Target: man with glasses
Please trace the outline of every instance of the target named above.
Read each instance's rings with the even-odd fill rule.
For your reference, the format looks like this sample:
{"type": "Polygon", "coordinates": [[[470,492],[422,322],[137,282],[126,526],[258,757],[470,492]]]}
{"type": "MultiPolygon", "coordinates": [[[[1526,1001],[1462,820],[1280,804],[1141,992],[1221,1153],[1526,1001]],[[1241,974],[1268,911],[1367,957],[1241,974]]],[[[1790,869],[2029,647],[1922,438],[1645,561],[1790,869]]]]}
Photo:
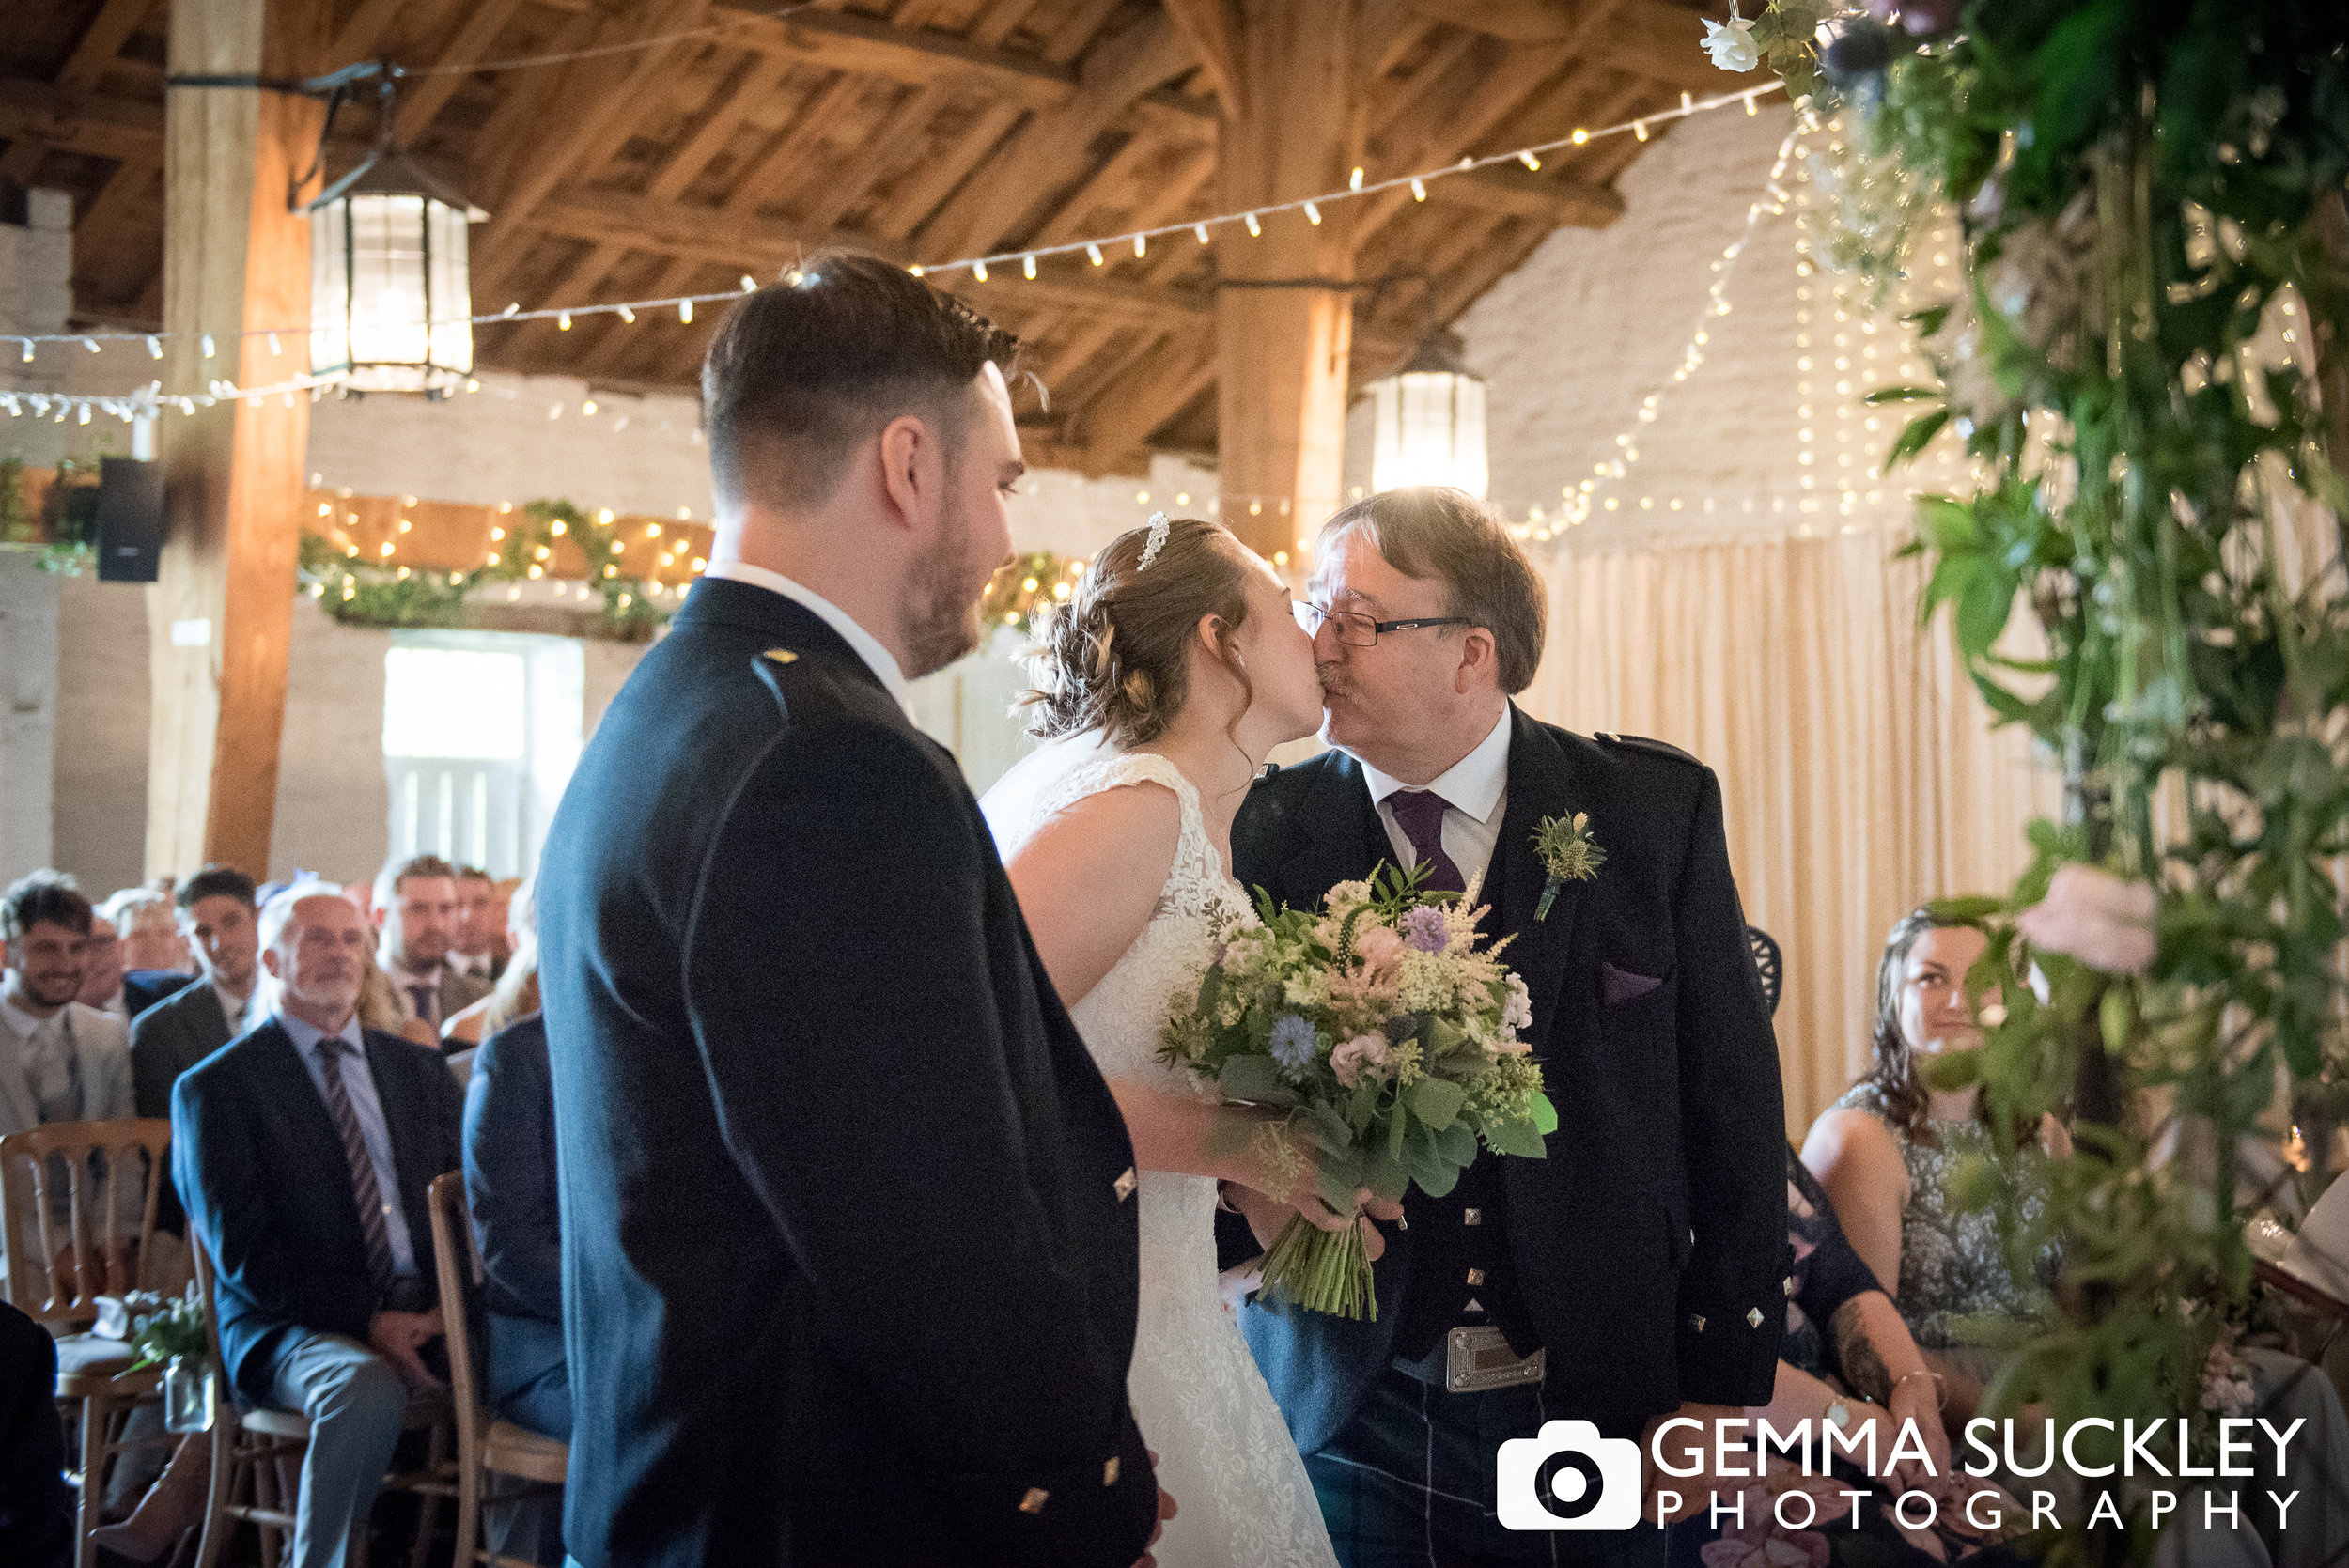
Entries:
{"type": "MultiPolygon", "coordinates": [[[[1480,1156],[1443,1199],[1412,1191],[1377,1265],[1377,1321],[1247,1308],[1242,1326],[1291,1426],[1346,1568],[1436,1562],[1662,1564],[1652,1463],[1644,1478],[1641,1528],[1624,1532],[1513,1532],[1497,1519],[1497,1450],[1555,1420],[1588,1420],[1607,1437],[1642,1439],[1672,1415],[1708,1423],[1769,1401],[1784,1313],[1785,1242],[1781,1092],[1775,1045],[1728,863],[1719,787],[1710,769],[1672,747],[1623,736],[1580,737],[1527,717],[1510,699],[1532,684],[1543,649],[1546,598],[1541,580],[1497,516],[1457,489],[1390,491],[1340,512],[1321,531],[1302,624],[1315,635],[1331,751],[1257,784],[1233,829],[1237,877],[1300,908],[1383,863],[1422,870],[1424,889],[1473,894],[1532,994],[1531,1043],[1562,1121],[1541,1160],[1480,1156]],[[1579,816],[1605,859],[1594,877],[1558,877],[1536,845],[1543,824],[1579,816]]],[[[1288,1216],[1276,1201],[1230,1186],[1220,1246],[1228,1267],[1270,1241],[1288,1216]]],[[[1701,1508],[1708,1484],[1701,1474],[1663,1482],[1701,1508]]]]}

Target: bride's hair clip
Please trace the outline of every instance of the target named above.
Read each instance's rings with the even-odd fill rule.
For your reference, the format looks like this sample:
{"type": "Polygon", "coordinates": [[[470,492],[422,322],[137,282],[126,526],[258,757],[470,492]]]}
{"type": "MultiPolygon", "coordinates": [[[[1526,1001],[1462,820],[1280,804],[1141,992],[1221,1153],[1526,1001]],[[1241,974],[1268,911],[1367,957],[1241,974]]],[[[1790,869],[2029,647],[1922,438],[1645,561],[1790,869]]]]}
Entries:
{"type": "Polygon", "coordinates": [[[1136,568],[1137,573],[1148,569],[1168,540],[1171,530],[1171,522],[1167,513],[1160,511],[1152,513],[1148,520],[1149,533],[1136,568]]]}

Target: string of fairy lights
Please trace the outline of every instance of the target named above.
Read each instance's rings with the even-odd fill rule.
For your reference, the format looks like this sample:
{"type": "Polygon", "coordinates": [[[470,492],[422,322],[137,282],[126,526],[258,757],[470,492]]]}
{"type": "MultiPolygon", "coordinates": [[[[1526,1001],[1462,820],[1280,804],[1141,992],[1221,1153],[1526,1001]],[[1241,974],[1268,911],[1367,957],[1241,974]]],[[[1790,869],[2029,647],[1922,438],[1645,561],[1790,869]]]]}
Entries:
{"type": "MultiPolygon", "coordinates": [[[[1792,215],[1795,231],[1798,493],[1743,498],[1741,510],[1838,515],[1846,533],[1862,506],[1875,507],[1890,486],[1872,473],[1889,416],[1865,407],[1859,398],[1894,370],[1905,383],[1926,378],[1922,365],[1878,338],[1884,327],[1859,282],[1825,265],[1811,236],[1822,228],[1812,138],[1840,154],[1842,127],[1801,107],[1775,152],[1762,193],[1749,203],[1741,228],[1710,265],[1713,275],[1697,319],[1669,372],[1649,388],[1588,475],[1556,485],[1557,505],[1529,505],[1512,523],[1521,539],[1549,544],[1599,516],[1626,511],[1737,510],[1725,497],[1635,493],[1642,432],[1657,422],[1669,397],[1702,369],[1721,318],[1732,314],[1731,286],[1766,220],[1792,215]],[[1824,276],[1828,299],[1814,302],[1824,276]]],[[[1187,232],[1210,241],[1217,229],[1235,225],[1260,235],[1265,217],[1294,212],[1315,223],[1327,204],[1407,186],[1422,200],[1426,180],[1514,161],[1538,169],[1542,154],[1626,132],[1646,139],[1653,125],[1736,104],[1752,115],[1774,85],[1711,99],[1685,98],[1679,108],[1502,154],[1372,183],[1358,169],[1346,191],[1142,231],[910,268],[933,279],[963,272],[981,281],[1007,264],[1033,278],[1040,261],[1083,253],[1091,265],[1108,265],[1114,252],[1146,256],[1148,240],[1187,232]]],[[[334,378],[301,376],[253,388],[212,378],[203,393],[170,394],[156,380],[125,395],[88,395],[0,389],[0,406],[10,413],[88,424],[96,412],[129,420],[226,401],[322,396],[336,387],[334,378]]],[[[516,308],[469,318],[475,322],[574,318],[672,308],[690,320],[692,306],[739,297],[730,291],[527,312],[516,308]]],[[[1224,492],[1205,474],[1196,496],[1206,516],[1231,518],[1291,512],[1290,497],[1224,492]]],[[[1928,238],[1906,296],[1929,302],[1949,294],[1951,236],[1928,238]]],[[[10,334],[27,359],[37,344],[77,343],[97,353],[110,342],[137,341],[160,359],[166,334],[10,334]]],[[[634,415],[604,407],[592,388],[579,400],[550,399],[549,419],[614,413],[610,428],[625,429],[634,415]]],[[[1193,509],[1194,490],[1143,486],[1130,492],[1137,516],[1154,508],[1193,509]]],[[[526,401],[534,393],[473,379],[465,390],[526,401]]],[[[274,349],[299,333],[259,331],[274,349]]],[[[679,423],[647,413],[643,423],[674,431],[679,423]]],[[[1902,516],[1914,483],[1898,486],[1902,516]]],[[[696,443],[701,432],[689,421],[683,428],[696,443]]],[[[220,348],[205,334],[208,356],[220,348]]],[[[746,273],[741,290],[759,286],[746,273]]]]}
{"type": "MultiPolygon", "coordinates": [[[[1344,189],[1149,227],[908,267],[917,276],[941,278],[963,274],[984,283],[1000,268],[1017,267],[1023,277],[1034,280],[1043,262],[1081,256],[1094,268],[1105,268],[1117,256],[1146,257],[1151,241],[1187,235],[1203,246],[1234,228],[1260,238],[1267,219],[1296,215],[1318,226],[1328,208],[1404,189],[1417,201],[1425,201],[1430,183],[1512,163],[1539,171],[1543,158],[1624,134],[1646,142],[1657,126],[1737,105],[1756,116],[1760,100],[1783,90],[1782,83],[1772,83],[1703,100],[1685,92],[1679,105],[1598,128],[1578,128],[1563,137],[1372,181],[1358,165],[1344,189]]],[[[168,342],[196,338],[206,363],[239,337],[267,337],[274,353],[288,340],[307,341],[312,327],[247,328],[241,334],[112,330],[46,334],[0,334],[0,346],[15,344],[22,363],[34,363],[42,346],[76,346],[93,354],[117,345],[141,347],[151,359],[163,360],[168,342]]],[[[640,315],[674,311],[682,322],[692,323],[697,306],[731,301],[760,287],[757,278],[745,272],[734,289],[526,310],[512,303],[502,310],[412,325],[490,325],[547,320],[567,331],[582,318],[608,315],[632,324],[640,315]]],[[[110,413],[118,406],[151,406],[158,394],[142,389],[114,395],[47,394],[51,403],[94,404],[110,413]]],[[[277,389],[245,390],[214,379],[206,394],[191,395],[197,403],[266,396],[277,389]]],[[[785,282],[802,276],[796,264],[783,272],[785,282]]]]}

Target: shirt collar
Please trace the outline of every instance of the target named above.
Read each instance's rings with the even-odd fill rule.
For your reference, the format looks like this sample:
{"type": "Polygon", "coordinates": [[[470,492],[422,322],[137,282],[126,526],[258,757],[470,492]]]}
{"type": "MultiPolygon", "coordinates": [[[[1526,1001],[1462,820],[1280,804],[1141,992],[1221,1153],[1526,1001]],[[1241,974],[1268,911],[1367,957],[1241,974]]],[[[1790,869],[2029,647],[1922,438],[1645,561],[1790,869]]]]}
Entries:
{"type": "Polygon", "coordinates": [[[910,715],[910,690],[899,662],[882,644],[837,605],[795,581],[770,569],[737,560],[711,562],[703,576],[732,581],[777,593],[815,613],[842,637],[881,682],[894,700],[910,715]]]}
{"type": "MultiPolygon", "coordinates": [[[[12,1001],[0,999],[0,1018],[4,1018],[11,1032],[23,1039],[28,1039],[49,1020],[39,1018],[16,1006],[12,1001]]],[[[52,1020],[59,1015],[52,1014],[52,1020]]]]}
{"type": "MultiPolygon", "coordinates": [[[[1512,727],[1511,710],[1505,707],[1490,733],[1454,766],[1423,787],[1441,796],[1451,807],[1461,811],[1481,823],[1490,820],[1506,788],[1512,727]]],[[[1386,774],[1363,760],[1361,764],[1375,804],[1383,803],[1391,795],[1415,787],[1386,774]]]]}
{"type": "MultiPolygon", "coordinates": [[[[250,992],[241,1001],[216,981],[210,982],[226,1018],[233,1025],[240,1023],[250,1007],[254,999],[250,992]]],[[[257,990],[257,976],[255,989],[257,990]]]]}
{"type": "MultiPolygon", "coordinates": [[[[298,1051],[306,1058],[315,1057],[319,1043],[325,1036],[324,1032],[286,1011],[279,1011],[275,1019],[290,1037],[298,1051]]],[[[366,1054],[364,1032],[356,1012],[334,1036],[363,1059],[366,1054]]]]}

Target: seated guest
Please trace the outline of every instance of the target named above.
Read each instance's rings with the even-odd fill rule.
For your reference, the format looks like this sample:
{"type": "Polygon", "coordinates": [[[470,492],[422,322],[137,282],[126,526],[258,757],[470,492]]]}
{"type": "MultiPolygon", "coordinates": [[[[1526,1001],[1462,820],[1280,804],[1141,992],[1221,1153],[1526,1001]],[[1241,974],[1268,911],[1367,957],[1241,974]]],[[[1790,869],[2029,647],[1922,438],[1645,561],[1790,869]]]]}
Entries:
{"type": "Polygon", "coordinates": [[[128,1021],[122,948],[116,926],[104,915],[94,913],[90,934],[85,948],[85,977],[83,986],[76,998],[82,1004],[128,1021]]]}
{"type": "MultiPolygon", "coordinates": [[[[487,1332],[485,1386],[490,1403],[498,1415],[545,1436],[568,1441],[573,1415],[563,1335],[554,1135],[547,1039],[542,1014],[535,1010],[490,1034],[476,1054],[465,1099],[463,1158],[466,1189],[483,1265],[487,1332]]],[[[561,1563],[560,1497],[527,1499],[490,1520],[492,1550],[545,1564],[561,1563]]]]}
{"type": "Polygon", "coordinates": [[[448,964],[456,971],[493,982],[503,974],[504,963],[496,950],[499,923],[497,886],[485,871],[475,867],[456,868],[457,908],[448,964]]]}
{"type": "MultiPolygon", "coordinates": [[[[1989,1132],[1973,1088],[1935,1092],[1924,1079],[1918,1059],[1979,1046],[1982,1037],[1964,986],[1968,971],[1988,948],[1983,930],[1920,909],[1894,926],[1879,964],[1877,1019],[1872,1070],[1813,1124],[1801,1157],[1828,1194],[1854,1250],[1890,1291],[1915,1338],[1948,1381],[1952,1413],[1960,1421],[1974,1413],[1987,1368],[1956,1340],[1954,1322],[1976,1313],[2039,1321],[2050,1315],[2060,1253],[2051,1244],[2037,1260],[2035,1278],[2017,1280],[2010,1270],[1994,1215],[1962,1211],[1949,1193],[1951,1175],[1969,1154],[1988,1152],[1989,1132]]],[[[2025,1218],[2034,1219],[2045,1204],[2033,1177],[2046,1157],[2069,1153],[2069,1136],[2052,1116],[2045,1119],[2036,1142],[2015,1152],[2024,1166],[2025,1218]]]]}
{"type": "Polygon", "coordinates": [[[447,963],[457,926],[457,876],[452,866],[436,856],[419,856],[386,865],[374,889],[374,920],[380,933],[378,962],[391,981],[407,1016],[425,1025],[435,1039],[443,1022],[488,993],[490,981],[452,970],[447,963]]]}
{"type": "MultiPolygon", "coordinates": [[[[134,1112],[125,1022],[76,1001],[85,980],[86,952],[95,912],[69,876],[45,869],[25,877],[0,893],[0,939],[5,939],[6,969],[0,975],[0,1136],[46,1124],[127,1118],[134,1112]]],[[[127,1203],[139,1184],[116,1183],[117,1197],[127,1203]]],[[[8,1254],[23,1238],[0,1237],[0,1258],[8,1254]]],[[[67,1200],[63,1181],[54,1184],[60,1205],[67,1200]]],[[[62,1207],[55,1217],[62,1224],[69,1217],[62,1207]]]]}
{"type": "Polygon", "coordinates": [[[305,1415],[313,1424],[302,1466],[291,1568],[339,1568],[352,1558],[400,1434],[411,1389],[438,1386],[423,1357],[443,1336],[425,1192],[430,1180],[459,1166],[462,1096],[439,1055],[395,1036],[361,1029],[355,1009],[371,942],[356,908],[334,891],[314,884],[288,889],[263,908],[257,925],[262,965],[274,981],[276,1015],[182,1076],[173,1093],[173,1170],[194,1233],[215,1263],[219,1334],[227,1376],[247,1399],[305,1415]]]}
{"type": "MultiPolygon", "coordinates": [[[[1803,1163],[1817,1176],[1856,1251],[1891,1293],[1902,1317],[1948,1392],[1944,1417],[1953,1430],[1977,1414],[2001,1355],[1960,1334],[1962,1323],[2031,1325],[2051,1320],[2061,1249],[2049,1242],[2022,1279],[2009,1266],[1995,1214],[1964,1208],[1953,1192],[1953,1177],[1968,1154],[1997,1154],[1975,1090],[1936,1091],[1923,1079],[1917,1058],[1977,1046],[1982,1033],[1964,986],[1967,973],[1988,949],[1982,928],[1921,908],[1893,926],[1879,965],[1877,1023],[1872,1071],[1814,1123],[1802,1152],[1803,1163]]],[[[2250,1385],[2250,1415],[2300,1429],[2275,1490],[2300,1495],[2289,1531],[2254,1507],[2217,1529],[2188,1495],[2172,1528],[2187,1562],[2272,1562],[2285,1568],[2337,1562],[2349,1556],[2349,1419],[2329,1382],[2306,1362],[2276,1351],[2246,1345],[2231,1353],[2250,1385]]],[[[2047,1203],[2046,1160],[2070,1153],[2069,1135],[2051,1115],[2014,1154],[2024,1218],[2034,1220],[2047,1203]]],[[[2030,1431],[2046,1413],[2034,1405],[2017,1418],[2030,1431]]],[[[2032,1485],[2064,1485],[2062,1471],[2032,1485]]]]}
{"type": "Polygon", "coordinates": [[[453,1049],[475,1045],[517,1020],[538,1011],[540,1005],[537,972],[537,955],[535,929],[535,910],[527,884],[507,900],[507,938],[510,959],[490,994],[451,1017],[443,1030],[443,1040],[453,1049]]]}
{"type": "Polygon", "coordinates": [[[130,1019],[193,980],[194,965],[174,916],[170,894],[148,887],[120,890],[99,906],[98,913],[111,922],[121,937],[126,1014],[130,1019]]]}
{"type": "Polygon", "coordinates": [[[171,1088],[179,1076],[269,1015],[255,1005],[257,975],[257,909],[253,879],[235,868],[212,863],[190,877],[176,893],[181,926],[197,960],[203,984],[187,986],[136,1019],[130,1033],[134,1089],[139,1116],[169,1117],[171,1088]]]}

